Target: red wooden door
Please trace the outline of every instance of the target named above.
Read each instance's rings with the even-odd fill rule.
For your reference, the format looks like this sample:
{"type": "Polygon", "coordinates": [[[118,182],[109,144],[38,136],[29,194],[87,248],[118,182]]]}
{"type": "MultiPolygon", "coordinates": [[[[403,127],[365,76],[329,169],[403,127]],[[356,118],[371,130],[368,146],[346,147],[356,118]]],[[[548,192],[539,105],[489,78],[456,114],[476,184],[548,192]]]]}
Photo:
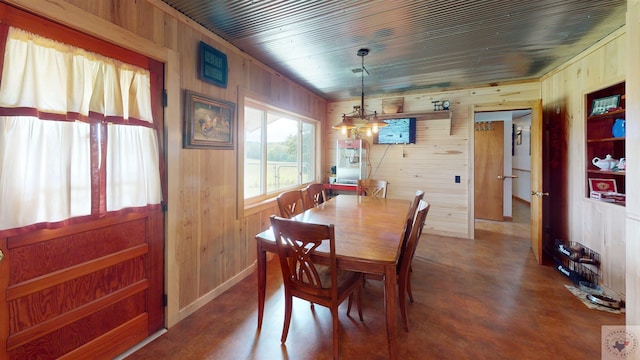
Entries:
{"type": "MultiPolygon", "coordinates": [[[[0,347],[0,359],[62,358],[67,359],[85,359],[112,358],[138,343],[164,326],[164,215],[160,204],[144,208],[126,209],[85,220],[74,220],[52,229],[19,229],[0,232],[0,247],[3,257],[0,261],[0,339],[7,347],[0,347]]],[[[4,23],[113,58],[149,69],[152,74],[152,103],[155,122],[161,135],[163,126],[161,98],[163,83],[163,65],[86,35],[23,12],[0,2],[0,20],[4,23]]],[[[162,165],[160,171],[166,200],[166,182],[162,165]]],[[[162,153],[162,136],[158,136],[160,147],[162,153]]]]}

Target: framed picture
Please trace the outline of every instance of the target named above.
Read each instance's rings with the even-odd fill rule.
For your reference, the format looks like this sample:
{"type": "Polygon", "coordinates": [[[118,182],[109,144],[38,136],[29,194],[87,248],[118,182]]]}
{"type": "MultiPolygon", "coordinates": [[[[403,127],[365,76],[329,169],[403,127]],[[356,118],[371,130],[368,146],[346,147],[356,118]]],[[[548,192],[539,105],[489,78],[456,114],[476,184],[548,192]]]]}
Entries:
{"type": "Polygon", "coordinates": [[[201,80],[223,88],[227,88],[228,72],[228,68],[227,55],[201,41],[199,48],[199,58],[198,75],[201,80]]]}
{"type": "Polygon", "coordinates": [[[231,102],[214,99],[186,90],[185,93],[185,109],[183,139],[183,147],[187,148],[234,149],[236,121],[235,116],[236,105],[231,102]]]}
{"type": "Polygon", "coordinates": [[[594,99],[592,103],[592,110],[590,116],[602,114],[607,113],[611,109],[617,109],[619,105],[621,95],[615,95],[602,98],[594,99]]]}

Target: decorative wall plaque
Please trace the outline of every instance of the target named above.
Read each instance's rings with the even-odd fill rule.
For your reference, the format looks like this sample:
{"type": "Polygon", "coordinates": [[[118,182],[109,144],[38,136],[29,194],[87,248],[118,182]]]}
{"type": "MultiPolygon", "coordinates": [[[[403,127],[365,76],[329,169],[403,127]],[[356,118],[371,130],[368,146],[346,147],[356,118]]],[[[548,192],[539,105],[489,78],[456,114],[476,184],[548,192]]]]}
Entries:
{"type": "Polygon", "coordinates": [[[201,80],[223,88],[227,88],[228,72],[228,68],[227,55],[201,41],[199,52],[200,53],[199,60],[198,75],[201,80]]]}

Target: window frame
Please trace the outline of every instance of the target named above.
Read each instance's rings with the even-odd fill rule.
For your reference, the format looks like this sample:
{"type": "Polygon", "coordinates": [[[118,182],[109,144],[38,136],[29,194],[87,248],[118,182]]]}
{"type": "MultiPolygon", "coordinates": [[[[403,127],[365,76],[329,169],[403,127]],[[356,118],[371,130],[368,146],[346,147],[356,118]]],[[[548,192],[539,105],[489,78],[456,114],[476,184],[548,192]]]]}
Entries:
{"type": "Polygon", "coordinates": [[[243,209],[246,210],[269,202],[273,200],[282,192],[302,188],[313,182],[318,182],[321,176],[321,143],[320,139],[321,131],[321,121],[273,106],[246,96],[242,108],[239,112],[243,117],[241,122],[242,132],[242,150],[239,154],[238,166],[242,169],[238,176],[239,184],[242,194],[239,199],[243,204],[243,209]],[[268,113],[274,114],[298,121],[298,138],[297,153],[298,169],[301,170],[303,160],[302,151],[302,125],[303,123],[312,125],[314,130],[313,138],[314,142],[312,155],[313,163],[311,167],[313,171],[309,181],[304,181],[301,171],[297,172],[298,184],[291,186],[282,188],[272,191],[268,191],[264,182],[267,176],[266,171],[267,162],[266,141],[267,134],[266,130],[268,113]],[[261,187],[260,194],[250,197],[245,197],[245,155],[247,150],[246,143],[246,109],[247,107],[259,110],[264,111],[261,127],[262,131],[261,138],[261,187]]]}

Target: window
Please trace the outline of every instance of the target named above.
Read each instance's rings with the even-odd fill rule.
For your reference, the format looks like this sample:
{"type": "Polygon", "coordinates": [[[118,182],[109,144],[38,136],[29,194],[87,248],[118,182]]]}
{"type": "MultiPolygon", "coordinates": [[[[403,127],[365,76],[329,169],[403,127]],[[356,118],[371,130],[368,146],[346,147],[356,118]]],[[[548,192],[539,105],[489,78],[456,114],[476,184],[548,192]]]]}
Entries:
{"type": "Polygon", "coordinates": [[[293,188],[313,181],[316,176],[316,148],[317,122],[259,104],[247,101],[245,109],[245,121],[244,180],[244,199],[260,199],[289,188],[293,188]]]}
{"type": "Polygon", "coordinates": [[[12,205],[0,207],[0,231],[10,230],[16,233],[30,229],[59,227],[65,221],[77,221],[104,216],[108,212],[159,205],[162,199],[159,148],[153,116],[151,85],[152,74],[149,70],[97,54],[16,28],[10,27],[7,34],[0,92],[0,153],[0,203],[12,205]]]}

